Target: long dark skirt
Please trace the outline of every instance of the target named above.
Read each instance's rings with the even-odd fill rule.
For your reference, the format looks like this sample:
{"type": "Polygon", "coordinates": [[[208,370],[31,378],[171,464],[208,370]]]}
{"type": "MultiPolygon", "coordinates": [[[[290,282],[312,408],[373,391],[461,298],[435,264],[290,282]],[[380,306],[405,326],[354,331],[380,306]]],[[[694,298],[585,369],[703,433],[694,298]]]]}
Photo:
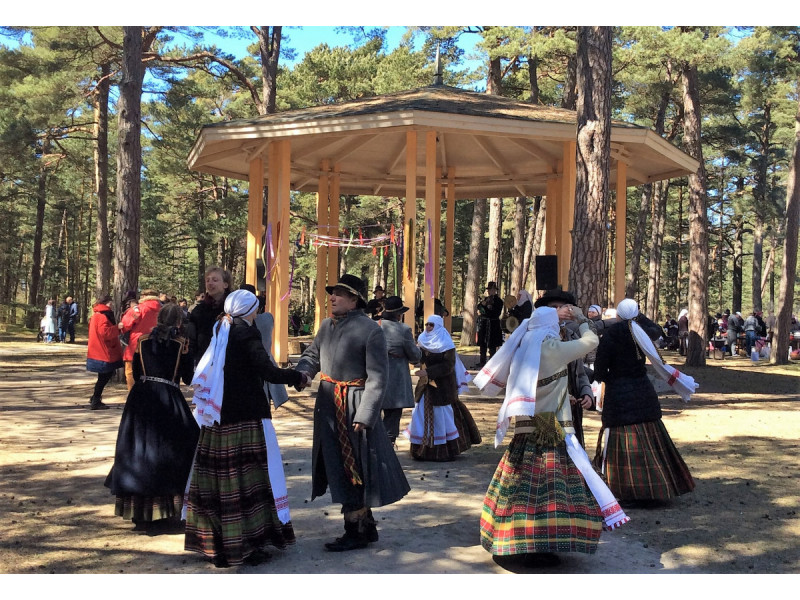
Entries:
{"type": "Polygon", "coordinates": [[[129,393],[121,419],[116,442],[114,462],[105,484],[117,498],[115,512],[119,516],[144,521],[173,517],[176,509],[180,513],[180,505],[174,506],[176,497],[181,498],[185,489],[199,435],[199,428],[190,411],[188,404],[178,388],[161,382],[141,381],[136,383],[129,393]]]}
{"type": "Polygon", "coordinates": [[[518,434],[513,437],[496,470],[485,497],[480,522],[481,545],[494,555],[510,555],[534,553],[577,552],[593,554],[596,550],[603,525],[602,512],[584,479],[568,454],[566,444],[562,442],[556,446],[540,447],[533,442],[531,434],[518,434]]]}
{"type": "Polygon", "coordinates": [[[225,558],[230,565],[241,565],[247,557],[269,545],[282,549],[296,541],[291,522],[281,523],[270,482],[264,429],[260,420],[202,428],[192,472],[187,505],[185,549],[201,553],[210,558],[225,558]]]}
{"type": "Polygon", "coordinates": [[[693,491],[695,484],[688,468],[674,444],[661,420],[609,428],[605,457],[604,473],[609,487],[616,497],[621,500],[665,500],[693,491]]]}

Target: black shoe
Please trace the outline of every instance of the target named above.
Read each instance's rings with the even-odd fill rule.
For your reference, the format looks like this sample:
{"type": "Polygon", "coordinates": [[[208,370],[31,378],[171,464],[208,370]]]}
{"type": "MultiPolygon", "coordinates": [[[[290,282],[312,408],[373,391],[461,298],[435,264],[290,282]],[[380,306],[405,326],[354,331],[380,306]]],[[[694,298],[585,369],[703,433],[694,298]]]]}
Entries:
{"type": "Polygon", "coordinates": [[[230,566],[225,556],[215,556],[212,560],[213,565],[218,568],[227,568],[230,566]]]}
{"type": "Polygon", "coordinates": [[[250,566],[255,566],[269,561],[272,557],[271,553],[263,550],[257,550],[244,559],[244,563],[250,566]]]}
{"type": "Polygon", "coordinates": [[[110,408],[109,406],[105,404],[99,399],[94,399],[93,401],[92,399],[90,406],[90,410],[106,410],[110,408]]]}
{"type": "Polygon", "coordinates": [[[346,535],[336,539],[334,542],[326,543],[325,548],[332,552],[340,552],[363,548],[367,547],[368,543],[366,535],[352,536],[345,534],[346,535]]]}
{"type": "Polygon", "coordinates": [[[374,524],[367,526],[365,533],[366,538],[368,543],[373,543],[379,541],[379,536],[376,524],[374,524]]]}

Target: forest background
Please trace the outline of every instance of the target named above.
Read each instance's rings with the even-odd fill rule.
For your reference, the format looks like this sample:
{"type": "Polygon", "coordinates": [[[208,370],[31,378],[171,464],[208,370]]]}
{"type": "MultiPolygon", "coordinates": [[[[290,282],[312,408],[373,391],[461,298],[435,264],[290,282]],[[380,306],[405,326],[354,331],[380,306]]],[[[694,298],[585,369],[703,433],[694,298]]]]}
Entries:
{"type": "MultiPolygon", "coordinates": [[[[97,293],[151,287],[190,301],[203,285],[205,268],[219,264],[233,273],[236,287],[243,282],[248,183],[189,171],[185,161],[202,125],[421,87],[432,84],[437,48],[442,54],[445,84],[575,110],[578,96],[578,27],[536,26],[468,26],[406,27],[399,38],[384,27],[349,26],[338,29],[350,42],[331,45],[323,41],[301,55],[292,46],[293,27],[268,26],[136,27],[66,25],[0,27],[0,322],[37,326],[47,299],[77,298],[84,323],[97,293]],[[221,37],[246,42],[247,56],[236,56],[222,49],[221,37]],[[139,78],[139,102],[130,94],[131,74],[139,78]],[[133,54],[127,34],[137,31],[133,54]]],[[[708,312],[776,310],[785,252],[797,253],[797,215],[787,211],[797,116],[800,27],[689,27],[621,26],[612,28],[611,117],[650,127],[678,147],[686,145],[684,73],[694,71],[702,125],[702,224],[707,242],[704,293],[708,312]]],[[[608,226],[597,304],[611,302],[614,244],[625,243],[628,267],[626,296],[637,298],[651,319],[676,314],[689,303],[693,261],[691,230],[693,214],[691,177],[627,189],[627,239],[617,240],[608,226]]],[[[545,199],[536,197],[478,199],[457,203],[452,315],[471,313],[486,281],[499,281],[502,295],[536,287],[535,256],[542,252],[545,199]]],[[[291,194],[292,309],[313,322],[315,197],[309,194],[291,194]]],[[[402,198],[342,196],[340,237],[375,239],[401,228],[402,198]]],[[[373,248],[340,251],[340,267],[396,294],[399,268],[395,246],[376,243],[373,248]]],[[[793,267],[783,296],[791,305],[800,285],[793,267]]],[[[607,202],[606,225],[614,222],[614,202],[607,202]]]]}

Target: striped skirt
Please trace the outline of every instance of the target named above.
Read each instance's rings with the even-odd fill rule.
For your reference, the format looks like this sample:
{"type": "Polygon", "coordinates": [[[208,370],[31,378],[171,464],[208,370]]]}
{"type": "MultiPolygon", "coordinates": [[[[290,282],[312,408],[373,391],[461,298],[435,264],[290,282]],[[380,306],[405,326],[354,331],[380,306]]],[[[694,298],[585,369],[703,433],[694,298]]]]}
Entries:
{"type": "Polygon", "coordinates": [[[183,496],[181,495],[152,497],[131,495],[117,495],[115,502],[115,515],[138,522],[151,522],[164,519],[180,518],[182,508],[183,496]]]}
{"type": "Polygon", "coordinates": [[[283,548],[296,541],[291,521],[281,523],[270,479],[265,431],[261,421],[246,421],[239,423],[202,428],[193,466],[187,499],[185,549],[201,553],[210,558],[224,557],[230,565],[242,564],[247,557],[268,545],[283,548]]]}
{"type": "Polygon", "coordinates": [[[601,434],[606,441],[602,452],[602,471],[612,492],[621,500],[667,500],[692,491],[695,484],[688,468],[674,444],[661,420],[607,428],[601,434]]]}
{"type": "Polygon", "coordinates": [[[562,442],[556,446],[539,447],[532,440],[532,435],[523,433],[514,436],[496,470],[485,497],[480,522],[481,545],[494,555],[509,555],[533,553],[578,552],[594,554],[603,526],[602,512],[581,474],[568,454],[566,444],[562,442]]]}

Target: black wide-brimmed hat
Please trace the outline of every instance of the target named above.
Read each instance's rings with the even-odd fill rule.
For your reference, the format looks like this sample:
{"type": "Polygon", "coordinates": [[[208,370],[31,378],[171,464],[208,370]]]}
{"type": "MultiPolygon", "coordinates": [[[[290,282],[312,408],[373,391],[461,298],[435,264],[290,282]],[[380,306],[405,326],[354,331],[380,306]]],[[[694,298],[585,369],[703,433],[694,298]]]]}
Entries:
{"type": "Polygon", "coordinates": [[[342,288],[357,296],[358,300],[357,306],[360,308],[366,308],[367,304],[366,295],[367,297],[367,287],[362,279],[352,274],[343,274],[335,285],[330,285],[325,287],[327,293],[331,294],[335,288],[342,288]]]}
{"type": "Polygon", "coordinates": [[[544,295],[537,299],[534,304],[534,308],[538,308],[542,306],[545,306],[551,302],[556,301],[574,305],[576,304],[576,299],[574,295],[569,292],[559,289],[547,290],[544,295]]]}
{"type": "Polygon", "coordinates": [[[376,285],[373,291],[374,292],[380,291],[384,291],[384,290],[381,285],[376,285]]]}
{"type": "Polygon", "coordinates": [[[391,313],[398,313],[402,314],[409,310],[409,308],[403,305],[402,299],[398,296],[390,296],[386,298],[384,306],[384,313],[388,312],[391,313]]]}
{"type": "Polygon", "coordinates": [[[490,281],[487,286],[487,290],[492,289],[493,289],[497,290],[498,288],[497,283],[493,281],[490,281]]]}

